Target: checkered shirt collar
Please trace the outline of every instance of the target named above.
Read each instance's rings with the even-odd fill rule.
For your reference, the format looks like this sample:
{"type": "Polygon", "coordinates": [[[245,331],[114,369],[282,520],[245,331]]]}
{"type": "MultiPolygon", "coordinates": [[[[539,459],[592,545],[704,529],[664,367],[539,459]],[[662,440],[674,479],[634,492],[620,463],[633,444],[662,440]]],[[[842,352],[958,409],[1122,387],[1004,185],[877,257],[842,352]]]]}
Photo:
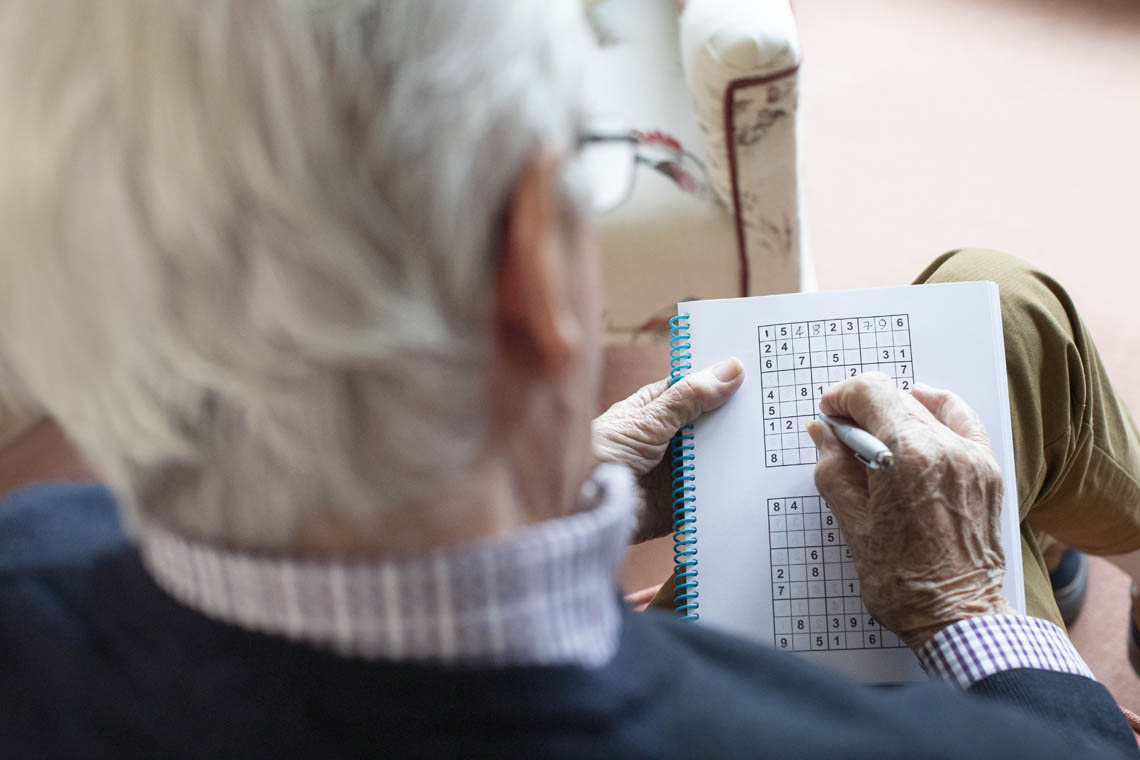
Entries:
{"type": "Polygon", "coordinates": [[[529,526],[507,537],[481,541],[390,561],[308,560],[242,553],[187,539],[151,523],[141,527],[138,540],[144,565],[161,588],[181,602],[211,618],[250,630],[281,636],[344,655],[378,660],[503,665],[602,665],[616,652],[621,616],[615,578],[632,530],[636,499],[632,473],[615,465],[602,465],[584,487],[582,509],[574,514],[529,526]]]}

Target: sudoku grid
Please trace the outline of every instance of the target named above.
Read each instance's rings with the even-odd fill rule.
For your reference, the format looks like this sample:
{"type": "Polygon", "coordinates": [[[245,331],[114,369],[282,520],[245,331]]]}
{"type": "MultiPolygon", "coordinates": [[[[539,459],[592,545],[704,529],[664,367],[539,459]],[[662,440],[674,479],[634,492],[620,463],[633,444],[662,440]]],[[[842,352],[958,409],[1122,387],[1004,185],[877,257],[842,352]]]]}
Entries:
{"type": "Polygon", "coordinates": [[[828,504],[820,496],[812,496],[767,499],[767,504],[772,580],[774,643],[775,648],[796,651],[897,648],[907,646],[893,632],[881,628],[862,603],[860,583],[847,546],[828,504]]]}
{"type": "Polygon", "coordinates": [[[816,451],[804,426],[818,414],[820,397],[829,385],[865,372],[880,371],[891,377],[901,389],[908,389],[913,382],[913,373],[908,314],[895,314],[764,325],[758,327],[765,440],[765,467],[816,463],[816,451]]]}

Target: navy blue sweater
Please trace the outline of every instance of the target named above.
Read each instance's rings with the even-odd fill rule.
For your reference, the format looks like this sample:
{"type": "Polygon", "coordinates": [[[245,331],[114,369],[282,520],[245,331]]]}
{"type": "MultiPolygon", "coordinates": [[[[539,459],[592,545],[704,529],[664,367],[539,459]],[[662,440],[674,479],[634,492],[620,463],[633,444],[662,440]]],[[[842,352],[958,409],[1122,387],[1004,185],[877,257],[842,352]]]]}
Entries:
{"type": "Polygon", "coordinates": [[[7,757],[632,757],[1033,757],[1136,757],[1137,744],[1111,697],[1099,683],[1077,676],[1030,670],[1011,671],[986,679],[964,694],[938,682],[895,688],[868,688],[784,654],[653,613],[625,613],[620,646],[614,659],[602,668],[544,667],[450,669],[356,661],[212,621],[173,600],[153,584],[119,526],[111,499],[97,486],[53,486],[27,489],[0,503],[0,756],[7,757]]]}

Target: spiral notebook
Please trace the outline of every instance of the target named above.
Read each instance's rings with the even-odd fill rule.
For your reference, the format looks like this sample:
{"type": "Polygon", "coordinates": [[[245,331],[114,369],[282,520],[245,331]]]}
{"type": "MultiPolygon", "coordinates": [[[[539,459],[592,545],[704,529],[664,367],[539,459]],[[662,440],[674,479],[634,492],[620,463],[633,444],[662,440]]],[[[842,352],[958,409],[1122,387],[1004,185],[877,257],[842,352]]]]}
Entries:
{"type": "Polygon", "coordinates": [[[901,682],[926,678],[910,650],[875,620],[862,603],[859,579],[834,515],[813,484],[815,450],[803,427],[818,411],[819,396],[831,384],[867,371],[883,371],[904,391],[917,381],[954,390],[978,412],[989,434],[1003,473],[1002,540],[1007,566],[1005,592],[1016,609],[1025,611],[1017,500],[1003,338],[997,286],[987,281],[687,302],[679,304],[671,335],[672,379],[730,356],[739,356],[745,367],[745,384],[726,405],[678,433],[671,450],[674,477],[676,608],[686,619],[746,636],[869,682],[901,682]]]}

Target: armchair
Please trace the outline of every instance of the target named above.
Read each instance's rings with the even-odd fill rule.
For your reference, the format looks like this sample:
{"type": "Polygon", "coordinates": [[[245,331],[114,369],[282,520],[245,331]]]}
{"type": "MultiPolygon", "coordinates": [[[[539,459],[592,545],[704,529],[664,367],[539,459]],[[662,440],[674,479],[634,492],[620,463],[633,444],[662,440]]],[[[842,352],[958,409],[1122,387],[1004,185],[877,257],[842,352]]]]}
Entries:
{"type": "Polygon", "coordinates": [[[680,3],[657,0],[603,0],[593,3],[589,13],[601,40],[599,62],[590,78],[591,108],[598,113],[617,113],[636,127],[666,132],[703,158],[718,203],[679,194],[666,178],[643,172],[628,202],[600,220],[607,336],[611,343],[626,343],[661,325],[678,300],[789,292],[814,288],[814,273],[803,242],[798,176],[797,119],[799,47],[789,0],[690,0],[680,3]]]}

